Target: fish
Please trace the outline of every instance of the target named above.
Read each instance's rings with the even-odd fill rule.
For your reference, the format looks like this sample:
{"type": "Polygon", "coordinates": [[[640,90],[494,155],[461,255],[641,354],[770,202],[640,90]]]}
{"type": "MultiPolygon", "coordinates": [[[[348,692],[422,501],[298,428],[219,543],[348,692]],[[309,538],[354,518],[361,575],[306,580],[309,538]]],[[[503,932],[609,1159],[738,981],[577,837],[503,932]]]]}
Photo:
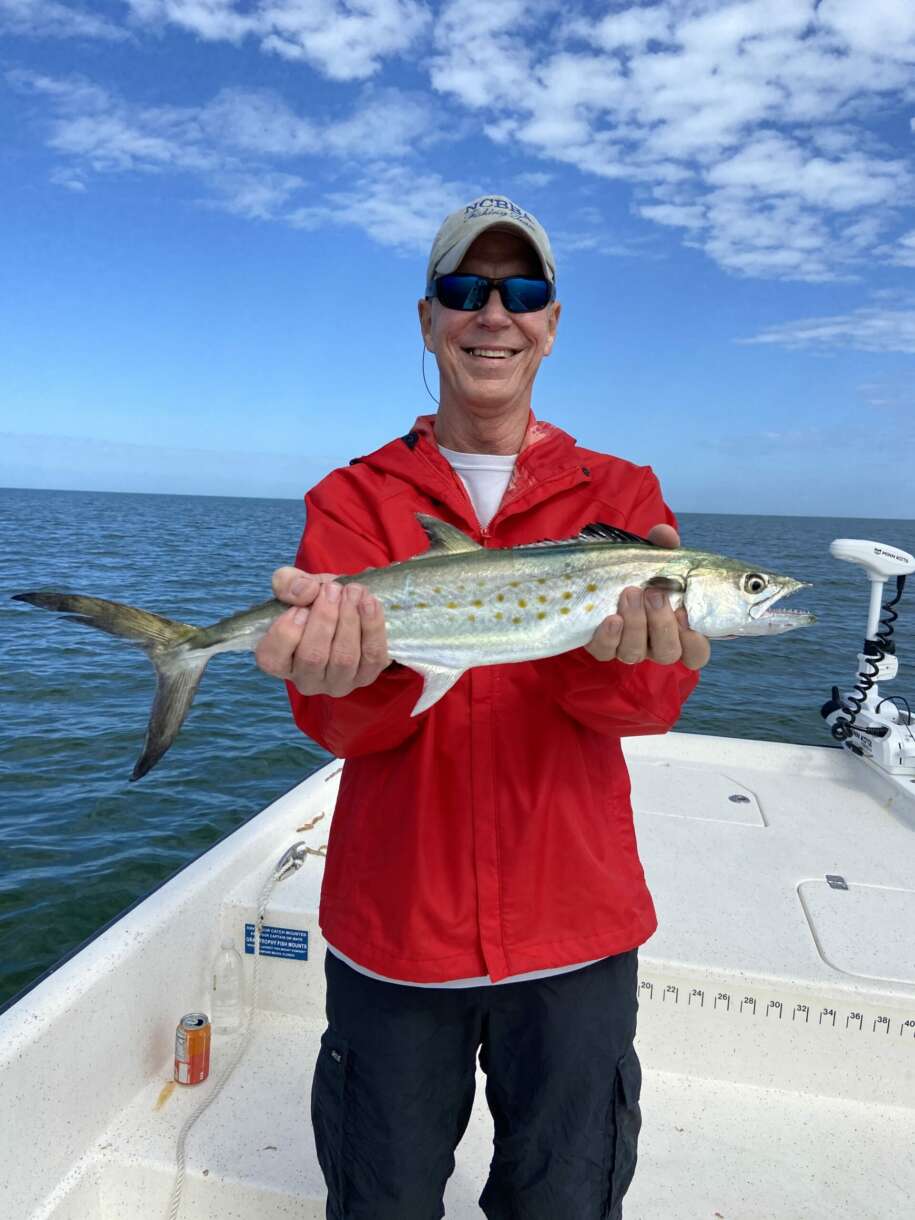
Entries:
{"type": "MultiPolygon", "coordinates": [[[[383,607],[391,658],[421,674],[425,685],[411,714],[418,715],[438,702],[470,667],[533,660],[562,653],[588,643],[603,618],[616,612],[621,591],[629,586],[663,590],[672,608],[686,607],[690,627],[712,639],[781,634],[815,622],[812,613],[775,607],[777,601],[809,584],[710,552],[657,546],[635,534],[597,521],[572,538],[486,549],[453,525],[426,514],[415,514],[428,539],[428,549],[407,560],[335,578],[341,586],[356,581],[376,597],[383,607]]],[[[203,628],[177,621],[126,604],[49,590],[15,594],[13,599],[67,615],[71,619],[143,647],[156,672],[157,684],[142,751],[131,776],[132,782],[149,773],[176,739],[209,660],[219,652],[253,650],[288,605],[274,598],[203,628]]]]}

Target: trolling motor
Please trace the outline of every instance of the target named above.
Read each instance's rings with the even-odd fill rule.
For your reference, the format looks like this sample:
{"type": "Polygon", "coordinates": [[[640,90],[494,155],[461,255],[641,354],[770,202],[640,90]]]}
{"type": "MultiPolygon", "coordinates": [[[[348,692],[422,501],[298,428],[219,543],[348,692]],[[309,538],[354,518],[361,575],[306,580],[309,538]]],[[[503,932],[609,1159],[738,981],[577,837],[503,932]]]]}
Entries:
{"type": "Polygon", "coordinates": [[[857,564],[866,570],[870,584],[870,599],[866,634],[853,689],[841,696],[837,686],[832,688],[832,698],[821,708],[821,714],[830,726],[831,735],[846,748],[894,779],[915,797],[915,722],[909,703],[903,696],[893,695],[880,698],[877,683],[889,681],[897,676],[898,666],[892,627],[898,616],[894,608],[901,599],[907,574],[915,572],[915,557],[897,548],[859,539],[836,539],[829,548],[835,558],[857,564]],[[896,596],[883,603],[885,584],[891,577],[895,577],[896,596]]]}

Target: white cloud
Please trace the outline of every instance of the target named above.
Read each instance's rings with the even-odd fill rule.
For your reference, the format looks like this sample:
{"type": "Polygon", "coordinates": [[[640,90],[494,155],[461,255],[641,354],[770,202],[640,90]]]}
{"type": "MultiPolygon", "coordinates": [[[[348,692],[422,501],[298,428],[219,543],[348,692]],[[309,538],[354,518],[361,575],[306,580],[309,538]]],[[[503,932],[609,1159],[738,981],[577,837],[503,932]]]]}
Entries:
{"type": "Polygon", "coordinates": [[[404,253],[427,252],[433,237],[445,216],[479,193],[478,185],[445,181],[438,174],[426,173],[418,174],[404,167],[373,164],[352,189],[329,193],[320,204],[300,208],[288,216],[288,221],[299,227],[310,229],[331,225],[354,226],[360,228],[381,244],[393,247],[404,253]]]}
{"type": "Polygon", "coordinates": [[[275,172],[263,172],[227,171],[214,174],[210,184],[221,194],[217,200],[209,199],[200,201],[206,206],[216,206],[223,210],[246,219],[257,220],[271,220],[282,216],[293,197],[306,185],[306,181],[297,175],[275,172]]]}
{"type": "Polygon", "coordinates": [[[848,44],[868,51],[876,56],[902,60],[910,63],[915,62],[915,8],[905,0],[869,0],[866,5],[859,0],[821,0],[817,16],[820,21],[834,29],[848,44]]]}
{"type": "Polygon", "coordinates": [[[891,262],[901,265],[915,268],[915,228],[899,237],[895,245],[885,249],[885,252],[891,262]]]}
{"type": "Polygon", "coordinates": [[[741,274],[815,280],[847,277],[884,242],[894,209],[910,206],[915,180],[911,158],[892,154],[868,126],[871,117],[915,98],[915,5],[881,0],[863,10],[858,0],[667,0],[569,16],[541,0],[514,0],[489,8],[476,20],[473,0],[449,0],[433,29],[437,51],[429,66],[433,86],[473,111],[493,141],[523,145],[540,157],[570,164],[591,175],[634,183],[636,212],[649,221],[684,229],[686,238],[729,270],[741,274]],[[460,37],[470,27],[480,36],[460,37]]]}
{"type": "Polygon", "coordinates": [[[49,178],[51,182],[75,193],[86,193],[86,184],[85,175],[78,170],[73,170],[67,167],[60,167],[51,171],[49,178]]]}
{"type": "Polygon", "coordinates": [[[233,0],[127,0],[136,26],[173,24],[206,40],[239,43],[248,37],[256,39],[262,49],[292,61],[304,61],[331,79],[343,81],[369,78],[379,70],[383,58],[407,51],[428,25],[429,15],[424,5],[414,0],[233,0]]]}
{"type": "MultiPolygon", "coordinates": [[[[302,158],[377,165],[387,158],[394,172],[436,140],[470,133],[537,158],[537,168],[514,178],[521,189],[547,185],[551,163],[566,165],[596,179],[631,184],[633,214],[651,225],[666,226],[733,274],[817,281],[854,277],[876,261],[911,267],[915,165],[911,148],[893,149],[881,134],[901,109],[915,132],[915,4],[904,0],[846,0],[666,0],[560,4],[558,0],[444,0],[436,12],[426,0],[123,0],[132,37],[172,27],[204,40],[250,45],[313,69],[336,81],[363,81],[379,73],[386,60],[410,52],[431,83],[432,94],[377,87],[366,91],[347,114],[301,113],[272,90],[226,88],[203,106],[140,108],[110,99],[94,108],[88,95],[77,100],[74,85],[30,85],[58,108],[52,145],[82,171],[161,171],[170,166],[227,183],[254,173],[298,177],[302,158]],[[447,123],[436,95],[450,103],[447,123]]],[[[0,17],[25,29],[123,37],[110,21],[54,0],[0,0],[0,17]]],[[[318,199],[300,208],[279,177],[263,194],[262,210],[312,216],[340,214],[340,189],[334,205],[318,199]]],[[[570,229],[569,240],[603,248],[589,233],[570,229]]],[[[247,189],[236,196],[242,215],[252,206],[247,189]]]]}
{"type": "Polygon", "coordinates": [[[38,38],[79,38],[117,41],[129,38],[129,32],[122,27],[96,14],[52,0],[0,0],[0,28],[10,34],[38,38]]]}
{"type": "Polygon", "coordinates": [[[806,349],[829,351],[852,349],[871,352],[915,354],[915,300],[902,307],[895,307],[887,303],[880,303],[855,310],[847,314],[798,320],[767,328],[758,335],[740,342],[751,344],[768,344],[780,346],[793,350],[806,349]]]}
{"type": "Polygon", "coordinates": [[[270,90],[223,89],[202,106],[135,106],[81,78],[56,78],[20,70],[7,75],[18,91],[46,97],[56,112],[47,144],[67,159],[52,177],[56,184],[71,190],[85,190],[90,174],[178,172],[191,175],[209,192],[197,202],[249,219],[281,221],[298,228],[338,223],[360,227],[380,243],[411,251],[427,244],[444,215],[474,193],[429,172],[420,173],[392,160],[441,138],[435,104],[420,106],[412,95],[393,89],[363,88],[355,108],[326,120],[300,115],[270,90]],[[342,169],[358,164],[356,185],[346,191],[326,184],[335,164],[342,169]],[[310,203],[303,205],[301,196],[307,185],[310,203]]]}
{"type": "Polygon", "coordinates": [[[804,147],[798,142],[775,133],[761,133],[731,156],[721,160],[705,173],[705,180],[713,186],[738,187],[758,195],[797,197],[800,202],[822,209],[845,211],[903,201],[906,186],[911,184],[911,175],[902,161],[872,158],[852,152],[837,160],[829,160],[804,147]]]}
{"type": "Polygon", "coordinates": [[[545,188],[556,179],[554,174],[540,171],[525,171],[514,176],[514,182],[521,189],[525,189],[540,190],[545,188]]]}

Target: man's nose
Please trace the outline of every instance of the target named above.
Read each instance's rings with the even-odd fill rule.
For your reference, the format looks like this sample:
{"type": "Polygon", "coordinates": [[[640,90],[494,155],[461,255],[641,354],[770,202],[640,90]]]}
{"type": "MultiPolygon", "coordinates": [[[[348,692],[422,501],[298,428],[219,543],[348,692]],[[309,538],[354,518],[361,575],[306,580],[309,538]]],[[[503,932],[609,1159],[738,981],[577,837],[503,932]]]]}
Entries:
{"type": "Polygon", "coordinates": [[[479,312],[479,321],[485,326],[492,328],[501,328],[511,323],[511,315],[504,307],[498,289],[494,286],[491,290],[486,304],[479,312]]]}

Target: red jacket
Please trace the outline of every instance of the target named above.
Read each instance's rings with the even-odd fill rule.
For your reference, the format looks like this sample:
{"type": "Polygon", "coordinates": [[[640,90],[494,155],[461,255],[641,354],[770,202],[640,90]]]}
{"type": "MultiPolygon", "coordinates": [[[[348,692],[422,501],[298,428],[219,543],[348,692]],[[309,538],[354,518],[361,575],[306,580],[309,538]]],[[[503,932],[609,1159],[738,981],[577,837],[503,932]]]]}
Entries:
{"type": "MultiPolygon", "coordinates": [[[[637,851],[621,736],[666,732],[699,677],[681,664],[599,662],[579,648],[555,658],[470,669],[432,709],[411,718],[423,681],[413,670],[393,664],[374,683],[345,697],[303,696],[288,685],[293,714],[301,730],[345,762],[330,835],[320,905],[320,926],[328,942],[368,969],[398,979],[428,983],[489,974],[494,981],[516,973],[561,966],[629,950],[649,938],[658,924],[637,851]]],[[[494,519],[481,531],[465,488],[435,444],[430,416],[422,418],[412,432],[327,477],[306,495],[307,519],[295,564],[306,571],[350,573],[408,558],[428,546],[414,513],[429,513],[452,523],[487,547],[571,536],[594,520],[642,533],[661,521],[676,524],[651,469],[578,447],[567,433],[532,418],[511,482],[494,519]]]]}

